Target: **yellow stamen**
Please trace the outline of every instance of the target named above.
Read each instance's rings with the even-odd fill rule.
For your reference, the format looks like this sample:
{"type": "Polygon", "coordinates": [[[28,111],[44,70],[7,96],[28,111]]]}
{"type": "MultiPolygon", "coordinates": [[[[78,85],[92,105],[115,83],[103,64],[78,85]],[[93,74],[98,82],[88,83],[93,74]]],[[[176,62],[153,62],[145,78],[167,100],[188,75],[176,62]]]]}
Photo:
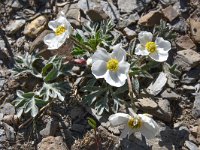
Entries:
{"type": "Polygon", "coordinates": [[[141,128],[142,124],[142,120],[138,117],[139,118],[135,118],[131,117],[128,122],[128,125],[130,128],[137,129],[141,128]]]}
{"type": "Polygon", "coordinates": [[[111,71],[116,72],[117,71],[119,67],[119,63],[117,59],[110,59],[107,63],[107,69],[111,71]]]}
{"type": "Polygon", "coordinates": [[[55,34],[58,36],[65,32],[66,30],[67,29],[63,26],[58,26],[56,29],[55,34]]]}
{"type": "Polygon", "coordinates": [[[157,48],[156,44],[154,43],[156,42],[147,42],[145,46],[146,49],[151,53],[155,52],[157,48]]]}

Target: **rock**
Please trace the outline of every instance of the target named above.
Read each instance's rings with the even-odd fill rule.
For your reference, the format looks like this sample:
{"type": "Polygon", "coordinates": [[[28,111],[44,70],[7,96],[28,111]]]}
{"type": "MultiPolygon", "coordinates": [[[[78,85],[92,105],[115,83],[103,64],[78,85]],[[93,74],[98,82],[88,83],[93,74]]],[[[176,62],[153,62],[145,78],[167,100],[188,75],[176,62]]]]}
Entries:
{"type": "Polygon", "coordinates": [[[0,39],[0,50],[2,50],[6,49],[6,45],[4,41],[5,40],[0,39]]]}
{"type": "Polygon", "coordinates": [[[55,137],[51,136],[48,137],[44,138],[43,138],[41,142],[37,145],[38,150],[69,150],[69,149],[65,143],[64,142],[62,137],[60,136],[55,137]]]}
{"type": "Polygon", "coordinates": [[[164,5],[168,5],[166,6],[173,4],[179,0],[160,0],[160,2],[164,5]]]}
{"type": "Polygon", "coordinates": [[[163,15],[159,10],[155,10],[157,11],[151,11],[145,15],[140,18],[138,22],[139,25],[148,26],[155,26],[157,23],[157,25],[160,24],[160,20],[162,19],[163,15]]]}
{"type": "Polygon", "coordinates": [[[137,12],[136,13],[128,15],[127,14],[121,15],[121,17],[118,21],[116,28],[121,29],[122,29],[137,22],[138,21],[140,17],[137,12]]]}
{"type": "Polygon", "coordinates": [[[6,141],[6,137],[5,130],[1,129],[0,130],[0,143],[2,143],[6,141]]]}
{"type": "Polygon", "coordinates": [[[186,73],[182,75],[181,81],[180,82],[185,84],[189,84],[196,83],[200,76],[200,69],[195,69],[197,68],[193,69],[192,69],[186,73]]]}
{"type": "Polygon", "coordinates": [[[199,145],[200,143],[200,125],[198,125],[197,132],[197,141],[199,145]]]}
{"type": "Polygon", "coordinates": [[[176,18],[177,18],[179,14],[178,13],[171,5],[162,10],[163,13],[165,18],[169,21],[171,22],[176,18]]]}
{"type": "Polygon", "coordinates": [[[18,1],[20,0],[16,0],[12,2],[14,3],[11,4],[11,7],[15,9],[19,9],[23,7],[23,5],[18,1]]]}
{"type": "Polygon", "coordinates": [[[199,148],[193,143],[189,141],[185,141],[185,146],[190,150],[198,150],[199,148]]]}
{"type": "Polygon", "coordinates": [[[89,10],[89,9],[93,9],[99,5],[100,4],[100,0],[79,0],[78,5],[78,7],[84,11],[85,12],[89,10]]]}
{"type": "Polygon", "coordinates": [[[170,89],[167,89],[165,90],[161,93],[161,97],[165,99],[172,100],[180,100],[181,98],[182,97],[170,89]]]}
{"type": "Polygon", "coordinates": [[[0,108],[0,112],[4,114],[5,115],[14,115],[15,113],[15,107],[9,103],[5,103],[1,109],[0,108]]]}
{"type": "Polygon", "coordinates": [[[117,1],[118,7],[122,13],[130,13],[134,11],[138,11],[139,12],[143,10],[144,8],[144,6],[142,1],[132,0],[125,0],[127,1],[121,0],[119,0],[117,1]]]}
{"type": "Polygon", "coordinates": [[[134,39],[132,38],[136,37],[136,35],[137,35],[135,31],[130,29],[131,28],[126,27],[125,29],[124,27],[124,31],[123,29],[124,33],[128,39],[134,39]]]}
{"type": "Polygon", "coordinates": [[[70,115],[71,119],[74,120],[80,117],[80,116],[83,117],[84,117],[83,114],[85,113],[82,107],[76,107],[71,110],[70,115]]]}
{"type": "Polygon", "coordinates": [[[162,120],[168,122],[170,122],[172,118],[172,112],[171,110],[169,101],[165,99],[159,99],[158,104],[158,108],[160,109],[155,110],[157,111],[152,112],[152,116],[153,115],[162,120]]]}
{"type": "Polygon", "coordinates": [[[176,44],[179,48],[179,49],[183,50],[184,49],[194,49],[195,50],[196,49],[196,45],[194,43],[190,38],[188,35],[186,35],[176,38],[176,44]]]}
{"type": "Polygon", "coordinates": [[[25,35],[30,37],[33,38],[34,38],[40,34],[45,28],[48,22],[48,19],[44,16],[40,16],[38,17],[26,25],[25,30],[24,28],[24,33],[25,35]]]}
{"type": "Polygon", "coordinates": [[[184,33],[184,34],[188,32],[188,26],[187,22],[183,19],[181,19],[177,21],[173,26],[173,30],[179,32],[184,33]]]}
{"type": "Polygon", "coordinates": [[[198,131],[198,126],[192,126],[194,127],[190,128],[191,134],[196,137],[197,137],[198,131]]]}
{"type": "Polygon", "coordinates": [[[39,48],[40,50],[45,49],[48,47],[44,44],[43,40],[46,35],[52,32],[49,30],[45,30],[38,36],[37,37],[30,45],[30,52],[32,52],[37,49],[39,48]]]}
{"type": "Polygon", "coordinates": [[[109,16],[111,20],[115,20],[114,21],[119,19],[120,18],[120,14],[117,8],[112,2],[113,1],[100,1],[100,3],[104,12],[109,16]]]}
{"type": "Polygon", "coordinates": [[[177,55],[175,59],[174,64],[176,64],[181,67],[181,68],[183,71],[187,71],[194,67],[198,65],[200,61],[200,54],[192,50],[188,49],[186,50],[179,51],[178,50],[177,55]]]}
{"type": "Polygon", "coordinates": [[[15,44],[16,44],[16,47],[20,49],[21,47],[22,49],[22,47],[25,42],[25,36],[21,36],[23,37],[18,38],[15,44]]]}
{"type": "Polygon", "coordinates": [[[15,141],[15,138],[16,132],[15,132],[13,127],[5,123],[3,123],[3,124],[5,131],[7,139],[7,140],[11,141],[15,141]]]}
{"type": "Polygon", "coordinates": [[[195,97],[195,102],[194,100],[192,111],[192,115],[196,118],[200,117],[200,94],[198,93],[195,97]]]}
{"type": "Polygon", "coordinates": [[[189,19],[190,26],[190,30],[193,38],[196,43],[200,43],[200,21],[196,20],[191,18],[192,19],[189,19]]]}
{"type": "Polygon", "coordinates": [[[153,99],[147,98],[141,98],[143,99],[138,99],[138,102],[136,102],[136,106],[142,107],[142,109],[149,110],[156,109],[158,107],[157,103],[152,100],[153,99]]]}
{"type": "Polygon", "coordinates": [[[101,7],[96,7],[93,9],[89,9],[86,13],[92,21],[97,22],[104,21],[102,20],[107,20],[109,17],[103,10],[101,7]]]}
{"type": "Polygon", "coordinates": [[[24,26],[26,21],[24,19],[21,19],[17,20],[11,20],[8,25],[7,25],[5,30],[9,33],[7,34],[14,34],[15,33],[24,26]]]}
{"type": "Polygon", "coordinates": [[[81,19],[81,13],[79,7],[78,9],[78,4],[76,3],[73,4],[71,3],[67,4],[66,4],[58,14],[57,16],[60,16],[61,14],[61,12],[63,12],[68,20],[71,24],[73,27],[80,28],[81,26],[81,22],[80,17],[81,19]]]}
{"type": "Polygon", "coordinates": [[[84,125],[78,124],[74,124],[76,123],[72,124],[71,129],[73,131],[80,132],[78,133],[82,133],[86,130],[85,129],[84,125]]]}
{"type": "Polygon", "coordinates": [[[40,135],[44,136],[42,137],[54,136],[58,127],[58,122],[53,120],[50,120],[47,124],[45,128],[44,129],[40,131],[40,135]]]}

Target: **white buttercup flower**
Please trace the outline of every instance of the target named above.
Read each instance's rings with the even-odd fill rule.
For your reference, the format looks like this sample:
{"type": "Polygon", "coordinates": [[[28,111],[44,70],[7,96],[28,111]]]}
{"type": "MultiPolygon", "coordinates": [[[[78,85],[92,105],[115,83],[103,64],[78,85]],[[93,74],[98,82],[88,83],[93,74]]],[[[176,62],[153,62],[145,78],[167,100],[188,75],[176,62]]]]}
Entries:
{"type": "Polygon", "coordinates": [[[168,52],[171,48],[171,43],[169,41],[165,40],[161,37],[157,37],[154,43],[152,40],[153,36],[151,32],[143,31],[139,33],[138,38],[140,42],[140,44],[137,44],[135,51],[136,56],[137,55],[141,55],[145,56],[148,55],[154,60],[160,62],[166,61],[168,57],[168,52]]]}
{"type": "Polygon", "coordinates": [[[132,116],[128,115],[130,114],[121,113],[117,113],[115,114],[114,114],[109,117],[109,122],[110,120],[111,125],[115,127],[115,126],[124,125],[124,129],[123,129],[121,134],[120,136],[121,138],[125,138],[128,134],[129,137],[132,133],[136,132],[139,132],[148,139],[153,138],[154,138],[157,133],[158,133],[159,129],[158,125],[152,118],[147,115],[143,114],[135,114],[132,116]]]}
{"type": "Polygon", "coordinates": [[[63,15],[59,16],[56,20],[52,21],[51,20],[48,24],[49,28],[53,30],[55,32],[49,34],[44,37],[44,42],[47,46],[48,44],[48,49],[57,49],[61,46],[63,45],[67,38],[69,38],[69,37],[72,32],[72,27],[71,25],[63,15]]]}
{"type": "Polygon", "coordinates": [[[97,79],[100,78],[104,78],[108,84],[112,85],[110,86],[120,87],[124,85],[126,81],[130,65],[129,63],[125,61],[126,59],[126,51],[123,49],[122,48],[121,44],[118,44],[110,48],[113,49],[112,53],[109,53],[103,48],[98,47],[96,52],[93,54],[92,59],[92,68],[91,66],[92,73],[97,79]]]}

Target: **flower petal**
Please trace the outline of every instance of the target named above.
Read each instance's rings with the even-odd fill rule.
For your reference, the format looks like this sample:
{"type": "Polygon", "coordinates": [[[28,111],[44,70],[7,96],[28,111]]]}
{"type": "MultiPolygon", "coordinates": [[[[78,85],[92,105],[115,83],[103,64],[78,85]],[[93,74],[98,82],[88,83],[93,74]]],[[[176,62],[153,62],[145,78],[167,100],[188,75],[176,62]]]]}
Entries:
{"type": "Polygon", "coordinates": [[[157,123],[151,118],[146,115],[141,114],[137,115],[141,118],[143,123],[141,129],[140,127],[140,132],[148,139],[154,138],[158,132],[159,131],[159,127],[157,123]]]}
{"type": "Polygon", "coordinates": [[[141,43],[144,47],[145,46],[147,42],[151,42],[152,40],[153,35],[152,34],[151,32],[143,31],[141,31],[138,36],[138,38],[140,42],[140,45],[141,43]]]}
{"type": "Polygon", "coordinates": [[[137,44],[135,50],[135,54],[138,55],[146,56],[150,54],[149,53],[145,48],[145,47],[140,44],[137,44]]]}
{"type": "Polygon", "coordinates": [[[125,61],[126,59],[126,51],[123,49],[121,44],[118,44],[113,46],[110,48],[114,50],[113,51],[111,54],[111,57],[116,59],[120,62],[121,61],[125,61]]]}
{"type": "Polygon", "coordinates": [[[97,60],[92,64],[91,71],[92,69],[92,74],[97,78],[103,78],[105,75],[107,70],[106,66],[106,62],[102,60],[97,60]]]}
{"type": "Polygon", "coordinates": [[[154,60],[158,62],[163,62],[167,60],[168,58],[168,52],[167,52],[160,48],[157,48],[157,52],[152,53],[151,52],[149,56],[154,60]]]}
{"type": "Polygon", "coordinates": [[[56,28],[59,26],[64,26],[66,28],[66,32],[70,35],[72,32],[72,26],[71,25],[65,17],[61,15],[62,16],[60,16],[55,20],[51,21],[50,20],[48,24],[49,28],[53,30],[54,31],[56,31],[56,28]]]}
{"type": "Polygon", "coordinates": [[[127,76],[130,66],[131,65],[127,62],[121,62],[123,63],[119,63],[119,69],[117,73],[118,74],[118,78],[123,81],[125,81],[127,78],[127,76]]]}
{"type": "Polygon", "coordinates": [[[161,37],[157,37],[155,42],[158,46],[158,48],[162,48],[165,50],[163,51],[169,52],[167,51],[171,50],[171,43],[169,41],[165,40],[161,37]]]}
{"type": "Polygon", "coordinates": [[[115,113],[117,114],[112,114],[114,115],[109,116],[108,120],[110,121],[112,127],[113,125],[114,127],[119,125],[126,124],[127,124],[129,119],[131,116],[129,114],[121,113],[115,113]]]}
{"type": "Polygon", "coordinates": [[[127,137],[127,134],[129,139],[129,136],[133,133],[135,132],[126,124],[124,127],[124,128],[121,133],[120,136],[121,140],[122,139],[127,137]]]}
{"type": "Polygon", "coordinates": [[[96,52],[93,54],[92,58],[92,62],[95,62],[97,60],[102,60],[107,62],[110,58],[109,54],[104,48],[98,47],[96,52]]]}
{"type": "Polygon", "coordinates": [[[119,87],[123,86],[125,84],[125,80],[119,78],[118,73],[117,72],[113,72],[108,70],[107,73],[106,72],[104,79],[105,77],[106,82],[112,86],[119,87]]]}
{"type": "Polygon", "coordinates": [[[49,33],[51,34],[47,34],[44,38],[44,42],[47,46],[48,44],[48,49],[51,49],[49,50],[53,49],[57,49],[61,46],[62,46],[68,36],[68,34],[67,33],[63,33],[62,35],[57,36],[53,33],[49,33]]]}

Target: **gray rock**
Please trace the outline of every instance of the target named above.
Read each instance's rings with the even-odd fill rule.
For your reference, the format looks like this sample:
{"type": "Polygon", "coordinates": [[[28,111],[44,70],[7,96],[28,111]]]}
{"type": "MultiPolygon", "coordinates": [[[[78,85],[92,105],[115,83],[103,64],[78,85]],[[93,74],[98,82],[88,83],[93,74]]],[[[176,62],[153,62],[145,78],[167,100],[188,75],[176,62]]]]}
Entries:
{"type": "Polygon", "coordinates": [[[0,39],[0,48],[1,50],[6,49],[6,45],[4,41],[5,40],[0,39]]]}
{"type": "Polygon", "coordinates": [[[192,115],[196,118],[200,117],[200,94],[197,94],[195,97],[195,102],[194,100],[192,111],[192,115]]]}
{"type": "Polygon", "coordinates": [[[153,99],[147,98],[141,98],[143,99],[138,99],[138,102],[136,102],[136,106],[138,106],[143,109],[148,110],[154,110],[158,107],[157,103],[152,100],[153,99]]]}
{"type": "Polygon", "coordinates": [[[96,7],[93,9],[89,9],[86,13],[92,21],[97,22],[104,21],[102,20],[107,20],[109,17],[103,10],[101,7],[96,7]]]}
{"type": "Polygon", "coordinates": [[[137,12],[136,13],[128,15],[127,14],[121,15],[121,17],[118,21],[116,28],[121,29],[122,29],[132,24],[136,23],[139,19],[140,17],[137,12]]]}
{"type": "Polygon", "coordinates": [[[172,28],[173,26],[174,31],[181,32],[181,33],[185,33],[189,30],[187,30],[188,26],[186,21],[183,19],[181,19],[178,21],[174,24],[173,24],[172,28]]]}
{"type": "Polygon", "coordinates": [[[69,150],[69,149],[65,143],[62,137],[60,136],[55,137],[51,136],[48,137],[44,138],[43,138],[41,142],[37,145],[37,149],[40,150],[69,150]]]}
{"type": "Polygon", "coordinates": [[[56,132],[56,131],[58,128],[58,122],[53,120],[49,121],[44,129],[40,131],[40,135],[42,135],[44,137],[50,136],[54,136],[56,132]]]}
{"type": "Polygon", "coordinates": [[[131,28],[126,27],[125,29],[124,27],[124,31],[123,29],[124,33],[128,39],[134,39],[132,38],[136,37],[136,35],[137,35],[135,31],[130,29],[131,28]]]}
{"type": "Polygon", "coordinates": [[[100,1],[101,0],[79,0],[78,4],[79,5],[77,6],[85,12],[89,10],[89,9],[93,9],[99,5],[100,1]]]}
{"type": "Polygon", "coordinates": [[[0,112],[4,114],[5,115],[14,115],[15,113],[15,107],[9,103],[5,103],[2,107],[2,109],[0,109],[0,112]]]}
{"type": "Polygon", "coordinates": [[[6,141],[6,137],[5,130],[1,129],[0,130],[0,143],[5,142],[6,141]]]}
{"type": "Polygon", "coordinates": [[[199,149],[196,144],[193,143],[189,141],[185,141],[185,146],[190,150],[199,150],[199,149]]]}
{"type": "Polygon", "coordinates": [[[19,9],[23,7],[22,3],[21,5],[19,1],[20,0],[16,0],[12,1],[14,0],[9,0],[8,5],[9,6],[13,7],[11,8],[19,9]]]}
{"type": "Polygon", "coordinates": [[[24,19],[20,19],[18,20],[14,20],[10,21],[8,25],[6,26],[6,30],[8,33],[9,34],[14,34],[15,33],[24,26],[26,21],[24,19]]]}
{"type": "Polygon", "coordinates": [[[200,61],[200,54],[196,52],[193,50],[188,49],[186,50],[179,51],[178,50],[177,55],[175,59],[174,64],[176,64],[181,67],[183,71],[188,71],[192,68],[198,65],[199,65],[200,61]]]}
{"type": "Polygon", "coordinates": [[[101,1],[100,3],[102,6],[103,11],[110,17],[110,19],[114,20],[118,20],[120,18],[120,14],[117,8],[112,2],[113,1],[108,1],[104,2],[106,1],[101,1]]]}
{"type": "Polygon", "coordinates": [[[161,93],[161,97],[164,98],[168,99],[169,100],[178,100],[182,97],[170,89],[167,89],[165,90],[161,93]]]}
{"type": "Polygon", "coordinates": [[[86,130],[85,129],[84,125],[78,124],[72,124],[71,129],[72,130],[77,132],[82,133],[86,130]]]}
{"type": "Polygon", "coordinates": [[[123,0],[119,0],[117,1],[118,7],[119,8],[121,12],[126,13],[130,13],[136,10],[137,11],[139,12],[143,10],[144,9],[144,5],[142,1],[132,0],[127,0],[125,1],[123,0]]]}
{"type": "Polygon", "coordinates": [[[160,0],[160,2],[164,5],[168,5],[166,6],[173,4],[177,2],[179,0],[160,0]]]}
{"type": "Polygon", "coordinates": [[[84,117],[83,114],[85,113],[82,107],[76,107],[71,110],[70,115],[71,119],[74,120],[80,117],[80,116],[83,117],[84,117]]]}
{"type": "Polygon", "coordinates": [[[200,76],[200,69],[193,69],[187,72],[188,73],[183,74],[181,79],[181,83],[187,84],[191,84],[196,83],[200,76]]]}
{"type": "Polygon", "coordinates": [[[3,123],[3,124],[5,131],[7,139],[7,140],[11,141],[15,141],[15,138],[16,132],[15,132],[13,127],[5,123],[3,123]]]}

